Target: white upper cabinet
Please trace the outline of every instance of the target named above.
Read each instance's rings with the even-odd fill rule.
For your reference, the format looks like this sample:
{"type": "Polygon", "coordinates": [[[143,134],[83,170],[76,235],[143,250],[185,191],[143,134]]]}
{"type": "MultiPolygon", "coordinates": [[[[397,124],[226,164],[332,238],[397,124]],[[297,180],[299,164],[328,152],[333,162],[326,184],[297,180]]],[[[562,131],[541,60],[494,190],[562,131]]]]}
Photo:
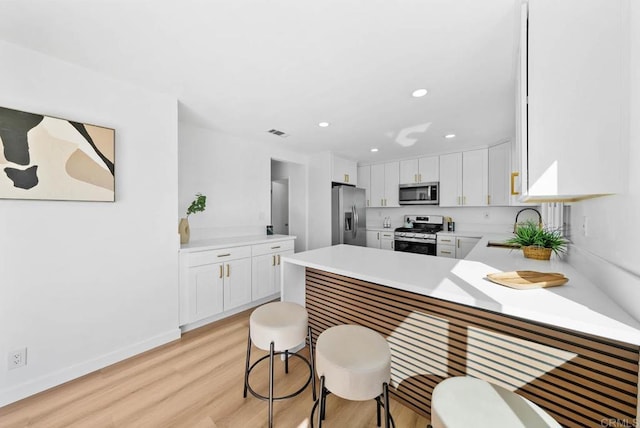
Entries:
{"type": "Polygon", "coordinates": [[[356,162],[341,158],[334,155],[332,157],[332,181],[334,182],[355,185],[357,185],[358,168],[356,162]]]}
{"type": "Polygon", "coordinates": [[[439,156],[430,156],[417,159],[412,159],[401,161],[399,165],[400,169],[400,184],[410,184],[430,182],[435,182],[439,181],[439,156]]]}
{"type": "Polygon", "coordinates": [[[440,156],[440,206],[487,206],[488,192],[488,149],[480,149],[459,153],[454,153],[440,156]]]}
{"type": "MultiPolygon", "coordinates": [[[[624,191],[625,141],[628,137],[629,81],[629,0],[528,0],[528,33],[523,25],[521,36],[521,56],[519,140],[522,152],[523,180],[523,199],[528,201],[557,200],[571,201],[624,191]]],[[[527,17],[525,4],[522,17],[527,17]]]]}
{"type": "Polygon", "coordinates": [[[511,181],[511,143],[507,142],[488,148],[488,188],[488,205],[499,206],[506,206],[510,205],[511,181]]]}
{"type": "Polygon", "coordinates": [[[365,166],[358,166],[357,171],[357,179],[358,187],[365,189],[365,193],[366,205],[367,207],[371,206],[371,196],[370,192],[371,186],[371,168],[370,164],[365,166]]]}
{"type": "Polygon", "coordinates": [[[399,199],[398,195],[399,189],[399,162],[390,162],[385,164],[379,164],[371,165],[370,202],[370,207],[399,207],[399,199]]]}

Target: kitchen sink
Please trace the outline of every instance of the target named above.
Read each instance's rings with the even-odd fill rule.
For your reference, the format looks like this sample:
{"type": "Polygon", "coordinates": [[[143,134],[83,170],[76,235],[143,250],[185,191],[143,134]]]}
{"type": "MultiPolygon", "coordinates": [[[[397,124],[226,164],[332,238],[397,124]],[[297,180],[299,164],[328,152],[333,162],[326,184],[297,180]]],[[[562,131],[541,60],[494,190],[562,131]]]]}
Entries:
{"type": "Polygon", "coordinates": [[[518,249],[522,247],[518,244],[508,243],[504,241],[491,241],[491,240],[487,242],[487,247],[507,248],[510,249],[518,249]]]}

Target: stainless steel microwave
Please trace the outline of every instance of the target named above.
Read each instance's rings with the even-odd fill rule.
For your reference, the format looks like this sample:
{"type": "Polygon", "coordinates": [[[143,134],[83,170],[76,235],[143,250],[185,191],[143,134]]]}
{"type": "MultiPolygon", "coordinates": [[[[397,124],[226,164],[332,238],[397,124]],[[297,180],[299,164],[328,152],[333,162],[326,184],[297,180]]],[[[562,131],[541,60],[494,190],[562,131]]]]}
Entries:
{"type": "Polygon", "coordinates": [[[439,205],[439,182],[431,182],[429,183],[407,184],[401,184],[399,187],[399,205],[413,205],[420,204],[439,205]]]}

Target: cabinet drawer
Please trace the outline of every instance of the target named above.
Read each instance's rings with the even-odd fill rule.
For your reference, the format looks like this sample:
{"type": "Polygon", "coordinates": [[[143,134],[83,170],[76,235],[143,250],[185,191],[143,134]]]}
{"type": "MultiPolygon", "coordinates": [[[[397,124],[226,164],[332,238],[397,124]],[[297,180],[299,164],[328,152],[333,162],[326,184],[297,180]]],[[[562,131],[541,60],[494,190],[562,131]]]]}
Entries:
{"type": "Polygon", "coordinates": [[[455,250],[455,246],[451,245],[438,245],[437,248],[436,255],[440,257],[456,258],[455,250]]]}
{"type": "Polygon", "coordinates": [[[255,256],[272,253],[286,251],[294,249],[294,240],[288,240],[284,241],[281,241],[262,244],[252,245],[252,255],[255,256]]]}
{"type": "Polygon", "coordinates": [[[452,235],[448,235],[440,236],[442,235],[437,235],[437,244],[440,245],[451,245],[451,246],[455,245],[455,243],[456,237],[452,235]]]}
{"type": "Polygon", "coordinates": [[[242,247],[235,247],[216,250],[212,250],[189,253],[186,259],[187,266],[191,267],[214,263],[218,263],[241,258],[246,258],[251,257],[251,246],[244,246],[242,247]]]}

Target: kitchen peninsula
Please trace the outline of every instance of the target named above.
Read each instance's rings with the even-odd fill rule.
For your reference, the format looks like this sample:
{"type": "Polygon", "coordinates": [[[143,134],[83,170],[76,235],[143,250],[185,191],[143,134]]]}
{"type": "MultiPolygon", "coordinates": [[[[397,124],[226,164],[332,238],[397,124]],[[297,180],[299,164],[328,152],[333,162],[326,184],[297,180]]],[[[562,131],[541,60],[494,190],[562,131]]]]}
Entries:
{"type": "Polygon", "coordinates": [[[392,384],[395,396],[406,405],[424,415],[429,416],[431,390],[443,379],[451,376],[468,375],[484,379],[517,392],[546,409],[564,426],[598,426],[603,419],[634,420],[638,415],[638,363],[640,339],[640,323],[626,313],[594,284],[569,265],[557,259],[548,262],[524,259],[521,251],[486,247],[487,240],[497,238],[486,235],[464,260],[460,260],[342,245],[318,249],[283,258],[282,300],[301,302],[307,307],[314,336],[330,326],[345,323],[361,324],[375,329],[386,337],[392,350],[392,384]],[[513,290],[485,280],[486,274],[514,270],[533,270],[562,273],[570,279],[566,285],[547,289],[513,290]]]}

